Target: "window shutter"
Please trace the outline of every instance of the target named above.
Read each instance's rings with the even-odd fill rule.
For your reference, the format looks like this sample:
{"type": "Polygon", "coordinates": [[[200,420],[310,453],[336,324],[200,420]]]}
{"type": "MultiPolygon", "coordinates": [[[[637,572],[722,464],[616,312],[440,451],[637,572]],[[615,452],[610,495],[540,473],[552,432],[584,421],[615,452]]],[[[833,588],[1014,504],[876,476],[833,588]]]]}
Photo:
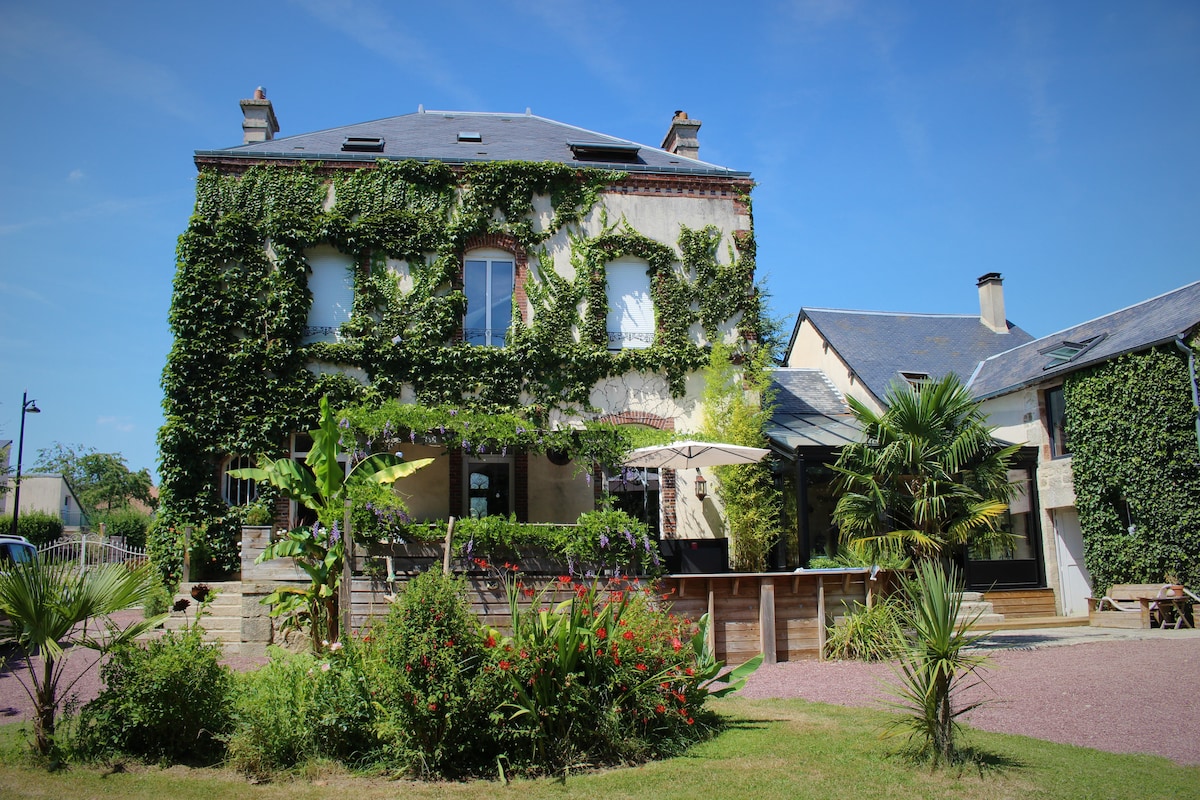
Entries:
{"type": "Polygon", "coordinates": [[[309,311],[305,342],[321,341],[338,342],[338,331],[341,325],[350,319],[354,297],[353,278],[353,263],[350,257],[330,248],[323,248],[309,254],[307,259],[311,270],[308,280],[308,287],[312,295],[312,304],[309,311]]]}
{"type": "Polygon", "coordinates": [[[647,348],[653,344],[655,332],[653,301],[650,292],[650,279],[647,262],[636,259],[620,259],[609,264],[607,268],[607,288],[608,310],[606,325],[609,350],[617,350],[627,348],[647,348]]]}

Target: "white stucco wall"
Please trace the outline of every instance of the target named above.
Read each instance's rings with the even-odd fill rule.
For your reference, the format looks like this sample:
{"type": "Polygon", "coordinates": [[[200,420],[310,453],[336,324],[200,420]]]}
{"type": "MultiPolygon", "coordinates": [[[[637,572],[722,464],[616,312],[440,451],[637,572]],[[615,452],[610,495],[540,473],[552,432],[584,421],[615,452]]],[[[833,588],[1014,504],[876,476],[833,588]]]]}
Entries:
{"type": "Polygon", "coordinates": [[[529,521],[534,522],[575,523],[580,514],[594,509],[594,488],[583,472],[577,472],[575,463],[557,466],[541,455],[530,455],[528,463],[528,476],[529,494],[528,499],[529,521]]]}
{"type": "Polygon", "coordinates": [[[412,518],[419,521],[445,519],[451,514],[449,507],[449,458],[442,457],[443,449],[439,446],[412,444],[404,444],[401,449],[405,461],[412,461],[431,457],[436,459],[434,463],[395,483],[393,489],[404,501],[412,518]]]}

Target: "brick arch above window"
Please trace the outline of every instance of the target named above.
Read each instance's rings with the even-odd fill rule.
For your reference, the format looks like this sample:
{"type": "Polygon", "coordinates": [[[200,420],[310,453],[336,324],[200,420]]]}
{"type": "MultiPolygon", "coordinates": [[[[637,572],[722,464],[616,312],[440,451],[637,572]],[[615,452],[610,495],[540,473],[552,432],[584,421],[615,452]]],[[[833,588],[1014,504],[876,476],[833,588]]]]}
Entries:
{"type": "Polygon", "coordinates": [[[670,431],[675,431],[675,422],[674,418],[663,417],[649,412],[626,411],[603,415],[598,421],[604,423],[619,425],[631,424],[649,427],[659,430],[670,431]]]}
{"type": "Polygon", "coordinates": [[[510,256],[513,263],[513,283],[512,300],[523,322],[529,324],[531,316],[525,285],[528,275],[528,256],[524,248],[512,237],[505,234],[494,233],[475,236],[465,241],[459,260],[457,282],[458,287],[466,288],[465,261],[471,259],[473,255],[481,255],[488,258],[495,257],[502,253],[510,256]]]}

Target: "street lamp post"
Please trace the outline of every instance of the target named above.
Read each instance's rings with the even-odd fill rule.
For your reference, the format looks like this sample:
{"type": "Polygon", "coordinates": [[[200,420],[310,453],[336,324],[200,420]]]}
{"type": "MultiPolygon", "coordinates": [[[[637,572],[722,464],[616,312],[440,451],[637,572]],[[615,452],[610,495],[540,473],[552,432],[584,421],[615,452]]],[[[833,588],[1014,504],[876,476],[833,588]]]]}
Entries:
{"type": "Polygon", "coordinates": [[[17,464],[14,483],[13,508],[10,531],[13,536],[18,535],[19,502],[23,451],[23,442],[26,413],[40,413],[40,409],[36,405],[35,401],[28,400],[26,391],[23,395],[19,439],[17,464]]]}

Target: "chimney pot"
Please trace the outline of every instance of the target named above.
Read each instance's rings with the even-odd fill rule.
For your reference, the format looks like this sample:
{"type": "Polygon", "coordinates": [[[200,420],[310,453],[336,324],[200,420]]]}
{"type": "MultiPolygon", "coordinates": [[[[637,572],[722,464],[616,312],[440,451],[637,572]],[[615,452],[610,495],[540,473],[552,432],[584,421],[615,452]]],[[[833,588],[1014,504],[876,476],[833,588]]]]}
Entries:
{"type": "Polygon", "coordinates": [[[1006,335],[1009,331],[1006,317],[1001,274],[997,272],[990,272],[979,277],[977,281],[980,301],[981,322],[995,333],[1006,335]]]}
{"type": "Polygon", "coordinates": [[[697,120],[689,119],[687,113],[681,110],[676,110],[672,119],[671,126],[660,147],[670,153],[690,158],[697,159],[699,150],[698,131],[702,123],[697,120]]]}

